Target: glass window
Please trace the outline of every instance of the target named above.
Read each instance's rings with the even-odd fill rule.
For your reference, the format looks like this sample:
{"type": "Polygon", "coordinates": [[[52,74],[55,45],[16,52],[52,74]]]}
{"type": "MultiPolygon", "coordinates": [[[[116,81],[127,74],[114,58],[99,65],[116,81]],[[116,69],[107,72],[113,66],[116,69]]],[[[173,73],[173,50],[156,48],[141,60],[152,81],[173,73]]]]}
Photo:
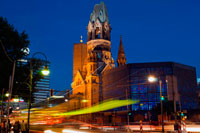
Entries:
{"type": "Polygon", "coordinates": [[[156,106],[156,102],[149,102],[149,110],[150,110],[156,106]]]}
{"type": "Polygon", "coordinates": [[[155,101],[160,102],[160,93],[155,94],[157,95],[157,100],[155,101]]]}
{"type": "Polygon", "coordinates": [[[140,101],[148,101],[148,99],[147,94],[140,94],[140,101]]]}
{"type": "Polygon", "coordinates": [[[137,86],[133,86],[131,90],[132,93],[139,93],[139,90],[137,86]]]}
{"type": "Polygon", "coordinates": [[[156,93],[149,93],[148,95],[149,99],[147,100],[152,101],[156,101],[156,93]]]}
{"type": "Polygon", "coordinates": [[[143,85],[141,86],[140,87],[140,93],[147,93],[147,88],[143,85]]]}
{"type": "Polygon", "coordinates": [[[148,110],[148,103],[146,102],[141,102],[140,105],[140,109],[143,110],[148,110]]]}
{"type": "Polygon", "coordinates": [[[132,99],[135,100],[139,100],[139,94],[132,94],[132,99]]]}
{"type": "Polygon", "coordinates": [[[154,86],[149,86],[148,91],[148,93],[156,93],[157,91],[157,86],[156,86],[152,85],[154,86]]]}
{"type": "Polygon", "coordinates": [[[139,104],[133,104],[132,106],[132,110],[135,111],[139,110],[139,104]]]}

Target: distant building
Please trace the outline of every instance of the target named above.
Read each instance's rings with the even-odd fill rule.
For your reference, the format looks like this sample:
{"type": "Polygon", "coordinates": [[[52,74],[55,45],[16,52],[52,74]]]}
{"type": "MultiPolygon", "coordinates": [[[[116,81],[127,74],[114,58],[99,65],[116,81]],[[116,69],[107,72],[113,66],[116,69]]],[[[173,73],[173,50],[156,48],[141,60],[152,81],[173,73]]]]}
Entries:
{"type": "MultiPolygon", "coordinates": [[[[34,103],[37,103],[47,99],[49,97],[50,89],[50,75],[46,76],[43,76],[43,78],[36,82],[35,91],[32,96],[34,100],[34,103]]],[[[31,61],[29,60],[31,59],[28,58],[24,59],[18,60],[19,63],[16,65],[26,65],[31,61]]],[[[41,66],[40,70],[42,70],[46,64],[46,61],[41,59],[40,60],[44,65],[41,66]]],[[[47,65],[50,70],[50,63],[48,60],[47,65]]]]}
{"type": "MultiPolygon", "coordinates": [[[[47,99],[50,95],[50,75],[46,75],[48,76],[43,76],[43,78],[36,82],[35,92],[33,94],[34,102],[37,103],[41,102],[42,101],[47,100],[47,99]]],[[[40,60],[42,61],[44,65],[41,66],[41,70],[45,67],[46,63],[45,62],[47,61],[43,60],[40,60]]],[[[47,64],[49,71],[50,69],[50,63],[48,60],[47,64]]]]}

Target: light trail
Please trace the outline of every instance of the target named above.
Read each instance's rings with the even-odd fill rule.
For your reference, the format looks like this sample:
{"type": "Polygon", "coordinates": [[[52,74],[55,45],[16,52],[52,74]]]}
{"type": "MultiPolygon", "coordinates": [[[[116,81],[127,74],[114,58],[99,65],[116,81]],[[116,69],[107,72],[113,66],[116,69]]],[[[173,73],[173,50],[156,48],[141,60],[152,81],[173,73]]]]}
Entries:
{"type": "Polygon", "coordinates": [[[70,116],[79,115],[83,114],[94,113],[102,111],[104,111],[120,107],[125,106],[132,104],[138,103],[138,101],[134,100],[114,100],[110,101],[107,101],[102,103],[89,108],[81,109],[76,111],[72,111],[63,113],[52,114],[55,116],[70,116]]]}
{"type": "MultiPolygon", "coordinates": [[[[71,111],[67,111],[69,106],[67,103],[63,103],[59,105],[50,108],[36,109],[36,108],[31,111],[31,113],[30,120],[31,120],[30,124],[37,125],[35,124],[50,125],[61,123],[65,118],[72,116],[85,114],[94,113],[102,111],[104,111],[120,107],[125,106],[132,104],[138,103],[138,101],[128,100],[111,100],[109,101],[105,101],[102,103],[93,106],[88,108],[84,108],[77,110],[71,111]]],[[[25,108],[22,112],[22,110],[17,113],[17,112],[12,114],[11,120],[13,121],[20,120],[25,120],[27,119],[27,115],[26,110],[25,108]]]]}

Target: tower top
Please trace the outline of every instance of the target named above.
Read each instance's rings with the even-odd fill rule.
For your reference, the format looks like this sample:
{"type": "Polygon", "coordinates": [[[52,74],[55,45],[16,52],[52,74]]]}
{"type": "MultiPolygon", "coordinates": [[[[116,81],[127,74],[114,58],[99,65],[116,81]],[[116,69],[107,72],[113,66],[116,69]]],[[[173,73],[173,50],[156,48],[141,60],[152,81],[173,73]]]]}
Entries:
{"type": "Polygon", "coordinates": [[[90,19],[87,27],[88,35],[88,39],[87,39],[88,41],[98,39],[103,39],[111,41],[110,40],[110,36],[111,28],[109,22],[108,16],[107,9],[104,3],[104,2],[99,3],[101,4],[96,4],[94,7],[94,9],[90,16],[90,19]]]}
{"type": "Polygon", "coordinates": [[[90,20],[93,24],[98,18],[100,22],[103,23],[107,21],[108,23],[109,21],[108,16],[107,9],[104,3],[104,2],[99,3],[101,4],[96,4],[94,7],[94,9],[90,16],[90,20]]]}
{"type": "Polygon", "coordinates": [[[126,59],[124,50],[122,42],[122,36],[120,36],[120,44],[118,54],[117,60],[118,66],[120,66],[126,64],[126,59]]]}

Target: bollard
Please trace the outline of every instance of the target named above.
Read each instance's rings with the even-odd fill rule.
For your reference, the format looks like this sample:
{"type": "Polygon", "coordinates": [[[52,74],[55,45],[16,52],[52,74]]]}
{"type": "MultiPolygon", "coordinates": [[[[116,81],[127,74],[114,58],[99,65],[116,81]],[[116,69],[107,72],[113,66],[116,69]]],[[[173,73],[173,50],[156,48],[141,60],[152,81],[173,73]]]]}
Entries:
{"type": "Polygon", "coordinates": [[[183,129],[184,133],[186,130],[186,124],[184,120],[182,121],[183,129]]]}

